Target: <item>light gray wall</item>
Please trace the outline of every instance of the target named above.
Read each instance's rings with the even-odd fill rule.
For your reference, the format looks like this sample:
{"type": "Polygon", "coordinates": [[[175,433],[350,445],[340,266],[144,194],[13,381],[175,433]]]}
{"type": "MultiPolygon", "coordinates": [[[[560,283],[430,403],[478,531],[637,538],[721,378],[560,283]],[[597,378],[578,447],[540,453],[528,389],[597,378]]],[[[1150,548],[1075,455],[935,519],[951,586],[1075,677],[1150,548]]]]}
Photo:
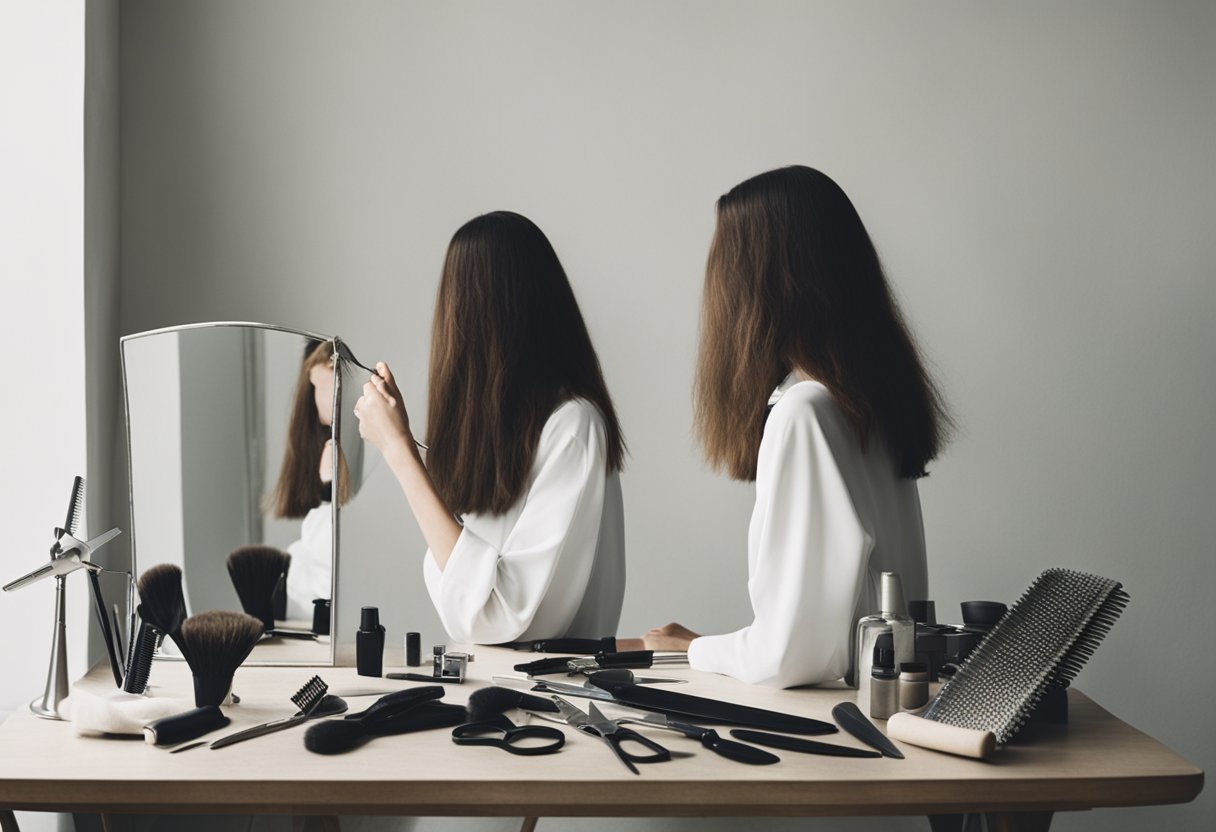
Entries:
{"type": "MultiPolygon", "coordinates": [[[[744,177],[781,164],[808,163],[831,173],[854,199],[960,422],[960,433],[922,488],[934,594],[943,612],[970,598],[1014,599],[1041,569],[1064,564],[1124,580],[1134,602],[1080,681],[1082,690],[1207,769],[1216,762],[1212,713],[1194,706],[1216,683],[1205,635],[1182,635],[1205,619],[1214,580],[1216,445],[1210,436],[1216,345],[1214,102],[1216,7],[1209,3],[496,3],[126,2],[122,5],[121,326],[124,332],[206,319],[264,320],[343,335],[363,361],[389,360],[420,424],[432,299],[446,242],[459,223],[485,210],[508,208],[530,215],[550,235],[580,298],[631,444],[625,486],[630,578],[621,631],[630,634],[672,618],[708,632],[747,622],[745,535],[752,490],[710,475],[690,439],[690,388],[700,285],[716,197],[744,177]]],[[[421,540],[383,464],[345,515],[340,633],[353,632],[358,605],[379,604],[395,650],[406,628],[443,638],[420,580],[421,540]]],[[[1206,795],[1193,805],[1062,817],[1058,829],[1197,828],[1216,806],[1206,795]]]]}

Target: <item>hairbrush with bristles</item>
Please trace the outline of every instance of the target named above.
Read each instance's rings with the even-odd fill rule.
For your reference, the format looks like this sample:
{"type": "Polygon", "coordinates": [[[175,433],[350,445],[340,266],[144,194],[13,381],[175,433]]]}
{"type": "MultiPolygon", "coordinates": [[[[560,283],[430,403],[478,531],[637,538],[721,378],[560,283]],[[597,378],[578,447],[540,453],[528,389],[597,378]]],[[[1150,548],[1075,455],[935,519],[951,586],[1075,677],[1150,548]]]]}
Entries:
{"type": "Polygon", "coordinates": [[[227,569],[244,611],[263,622],[264,630],[269,631],[274,629],[275,590],[288,568],[291,556],[276,547],[260,545],[250,545],[237,548],[227,557],[227,569]]]}
{"type": "Polygon", "coordinates": [[[1066,687],[1090,658],[1130,600],[1119,582],[1103,577],[1065,569],[1049,569],[1040,575],[975,649],[953,678],[945,684],[923,715],[927,721],[994,734],[997,743],[1007,743],[1026,722],[1046,692],[1053,687],[1066,687]]]}
{"type": "Polygon", "coordinates": [[[182,568],[172,564],[159,564],[148,569],[138,578],[137,587],[140,603],[136,610],[139,620],[128,656],[123,689],[132,693],[143,693],[146,689],[152,665],[153,656],[166,634],[180,644],[179,635],[182,624],[186,617],[186,608],[182,584],[182,568]]]}
{"type": "Polygon", "coordinates": [[[328,685],[318,676],[314,676],[290,698],[292,702],[299,710],[293,715],[268,722],[221,737],[210,744],[210,749],[219,749],[246,740],[283,730],[302,723],[310,719],[337,715],[346,711],[347,707],[345,700],[335,696],[327,696],[328,685]]]}
{"type": "Polygon", "coordinates": [[[229,693],[235,671],[246,658],[263,635],[262,622],[249,615],[232,611],[210,611],[193,615],[185,620],[176,639],[193,674],[196,706],[220,705],[229,693]]]}
{"type": "Polygon", "coordinates": [[[381,698],[364,711],[349,715],[345,719],[324,721],[310,727],[304,737],[305,747],[312,752],[322,754],[337,754],[351,750],[376,737],[454,726],[465,722],[467,713],[464,707],[435,701],[444,695],[444,688],[439,684],[394,692],[381,698]]]}

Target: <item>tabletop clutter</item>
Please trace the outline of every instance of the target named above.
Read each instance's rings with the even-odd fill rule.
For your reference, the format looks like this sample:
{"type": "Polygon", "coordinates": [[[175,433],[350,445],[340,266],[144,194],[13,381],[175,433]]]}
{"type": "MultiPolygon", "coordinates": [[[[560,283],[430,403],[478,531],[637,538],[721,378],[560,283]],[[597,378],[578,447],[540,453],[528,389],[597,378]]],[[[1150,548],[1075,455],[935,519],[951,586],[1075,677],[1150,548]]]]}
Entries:
{"type": "MultiPolygon", "coordinates": [[[[639,773],[638,766],[678,760],[666,746],[631,726],[667,730],[697,740],[705,750],[741,764],[772,765],[781,758],[767,749],[838,757],[903,759],[895,741],[983,760],[1030,721],[1067,721],[1065,689],[1125,607],[1128,599],[1118,582],[1061,568],[1044,571],[1011,608],[996,602],[964,602],[961,626],[937,624],[933,601],[904,603],[898,574],[882,574],[879,610],[859,620],[856,631],[856,671],[848,681],[858,690],[832,708],[832,722],[683,693],[676,687],[686,679],[659,675],[662,668],[688,664],[686,654],[617,650],[614,637],[533,641],[498,646],[549,655],[514,665],[517,676],[492,676],[492,685],[472,692],[466,706],[443,702],[446,686],[464,684],[475,655],[434,646],[428,673],[383,673],[385,631],[375,607],[364,607],[356,640],[359,675],[425,684],[387,693],[356,713],[316,675],[290,698],[292,710],[269,722],[212,739],[199,739],[229,725],[223,709],[240,701],[231,692],[234,674],[257,643],[275,626],[268,599],[279,581],[264,564],[282,561],[263,557],[230,571],[233,578],[256,576],[237,593],[250,612],[212,611],[186,617],[180,568],[165,564],[151,567],[138,580],[139,622],[122,674],[121,694],[103,698],[75,692],[66,705],[79,733],[143,733],[147,742],[175,753],[205,746],[214,750],[309,723],[302,735],[307,750],[322,755],[344,754],[379,738],[446,728],[457,746],[486,745],[523,757],[556,753],[566,745],[562,725],[600,739],[630,772],[639,773]],[[192,671],[195,708],[145,695],[155,650],[166,637],[173,640],[192,671]],[[811,738],[847,731],[865,748],[811,738]],[[710,726],[726,726],[729,737],[710,726]],[[588,700],[584,709],[570,700],[588,700]]],[[[406,634],[406,666],[421,667],[420,634],[406,634]]]]}

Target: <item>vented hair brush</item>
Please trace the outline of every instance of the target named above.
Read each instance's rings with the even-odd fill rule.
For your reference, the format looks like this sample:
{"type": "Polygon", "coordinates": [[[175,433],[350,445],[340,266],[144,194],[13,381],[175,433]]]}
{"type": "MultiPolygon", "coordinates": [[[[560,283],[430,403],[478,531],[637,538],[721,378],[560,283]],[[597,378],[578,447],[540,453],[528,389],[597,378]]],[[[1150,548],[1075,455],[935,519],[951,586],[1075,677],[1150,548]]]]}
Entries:
{"type": "Polygon", "coordinates": [[[1129,596],[1115,580],[1065,569],[1050,569],[1041,574],[994,627],[927,708],[922,719],[906,714],[895,714],[888,723],[889,734],[910,743],[981,757],[991,753],[993,742],[1005,744],[1021,729],[1044,695],[1052,687],[1067,687],[1091,656],[1129,602],[1129,596]],[[939,731],[932,723],[961,730],[939,731]]]}
{"type": "Polygon", "coordinates": [[[245,612],[262,621],[266,632],[274,629],[275,591],[288,567],[290,556],[276,547],[260,545],[238,547],[228,556],[227,566],[230,577],[245,612]]]}

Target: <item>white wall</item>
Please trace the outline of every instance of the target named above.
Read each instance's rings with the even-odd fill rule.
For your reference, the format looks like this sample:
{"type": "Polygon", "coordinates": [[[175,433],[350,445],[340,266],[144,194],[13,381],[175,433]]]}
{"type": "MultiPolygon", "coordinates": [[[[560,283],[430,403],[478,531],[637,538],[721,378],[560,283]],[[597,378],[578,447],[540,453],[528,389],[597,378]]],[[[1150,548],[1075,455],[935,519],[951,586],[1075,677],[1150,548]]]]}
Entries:
{"type": "MultiPolygon", "coordinates": [[[[46,559],[54,527],[64,522],[73,476],[86,474],[84,271],[84,7],[74,0],[50,0],[39,3],[0,2],[0,287],[7,348],[7,392],[0,410],[0,435],[5,438],[0,494],[4,541],[0,549],[0,581],[7,583],[46,559]]],[[[51,644],[55,583],[49,580],[0,596],[4,672],[0,676],[0,712],[23,709],[44,690],[51,644]]],[[[70,580],[67,616],[69,667],[74,675],[85,671],[86,634],[89,623],[85,581],[82,576],[70,580]]],[[[27,830],[54,829],[54,816],[19,813],[20,824],[27,830]]],[[[92,483],[102,493],[108,484],[92,483]]]]}
{"type": "MultiPolygon", "coordinates": [[[[121,326],[124,332],[205,319],[263,320],[343,335],[363,361],[390,360],[420,423],[432,298],[446,241],[473,214],[504,207],[528,214],[549,234],[573,279],[633,451],[625,485],[630,578],[622,629],[628,634],[673,618],[707,632],[746,622],[744,545],[751,490],[708,474],[691,440],[689,395],[699,291],[716,196],[747,176],[784,163],[808,163],[831,173],[854,198],[960,422],[960,433],[922,488],[935,598],[946,616],[964,598],[1014,599],[1042,568],[1064,564],[1124,580],[1134,601],[1080,681],[1081,689],[1207,769],[1215,764],[1213,715],[1190,705],[1216,683],[1205,640],[1180,622],[1205,619],[1214,566],[1216,448],[1209,431],[1216,400],[1216,280],[1216,170],[1210,149],[1216,136],[1216,6],[1209,3],[501,3],[127,2],[122,5],[121,326]]],[[[353,632],[358,606],[378,603],[395,646],[405,629],[421,629],[428,643],[443,638],[420,581],[421,541],[383,465],[345,515],[340,634],[353,632]]],[[[1056,829],[1198,828],[1216,807],[1207,794],[1193,805],[1059,817],[1056,829]]]]}

